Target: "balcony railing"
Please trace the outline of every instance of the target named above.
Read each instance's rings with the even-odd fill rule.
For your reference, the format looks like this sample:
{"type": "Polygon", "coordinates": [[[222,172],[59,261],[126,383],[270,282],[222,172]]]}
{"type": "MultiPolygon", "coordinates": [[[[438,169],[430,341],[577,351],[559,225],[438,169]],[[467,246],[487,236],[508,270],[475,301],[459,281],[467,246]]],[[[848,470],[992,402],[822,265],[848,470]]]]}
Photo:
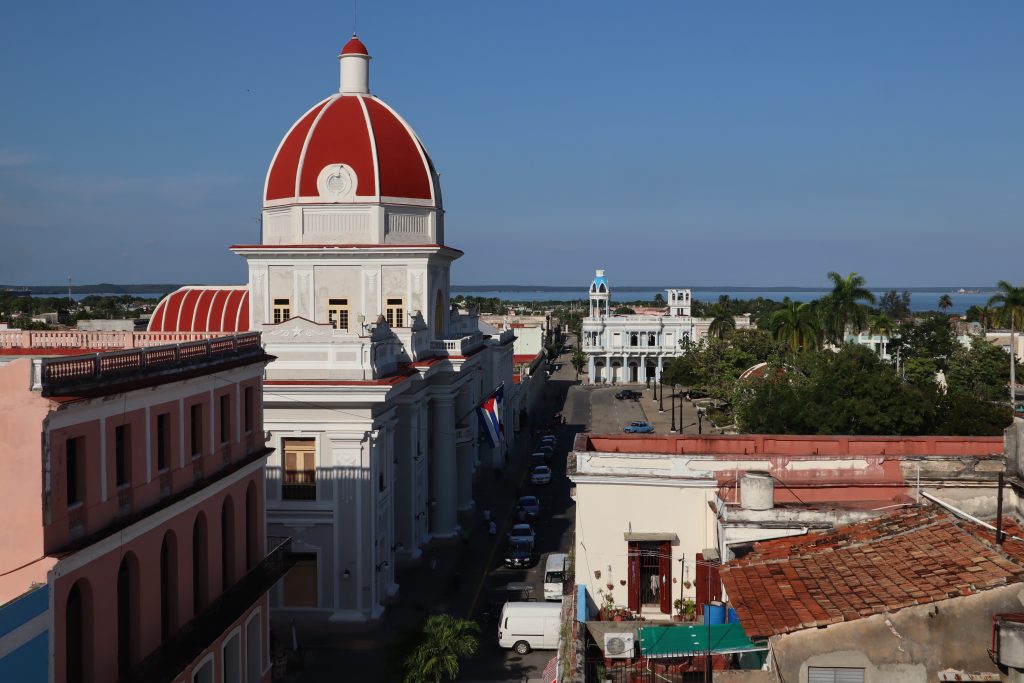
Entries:
{"type": "MultiPolygon", "coordinates": [[[[245,576],[223,593],[205,609],[138,665],[121,682],[140,683],[169,683],[180,677],[185,668],[206,650],[262,596],[281,579],[294,564],[295,560],[291,552],[291,538],[278,538],[275,546],[262,561],[252,568],[245,576]]],[[[272,543],[273,537],[267,537],[268,544],[272,543]]]]}
{"type": "Polygon", "coordinates": [[[282,499],[287,500],[316,500],[316,475],[315,471],[300,470],[291,471],[286,469],[283,473],[282,486],[282,499]]]}
{"type": "Polygon", "coordinates": [[[479,332],[475,332],[458,338],[448,339],[441,339],[431,340],[430,345],[430,349],[435,355],[442,356],[464,356],[471,352],[483,344],[483,335],[479,332]]]}
{"type": "Polygon", "coordinates": [[[223,337],[226,333],[218,332],[143,332],[64,330],[0,330],[0,349],[128,349],[148,347],[223,337]]]}
{"type": "Polygon", "coordinates": [[[32,389],[41,390],[45,396],[59,394],[64,389],[76,389],[147,372],[154,372],[200,365],[211,361],[232,357],[257,356],[263,354],[258,331],[230,336],[219,336],[215,338],[154,347],[86,354],[67,357],[35,358],[33,366],[32,389]]]}

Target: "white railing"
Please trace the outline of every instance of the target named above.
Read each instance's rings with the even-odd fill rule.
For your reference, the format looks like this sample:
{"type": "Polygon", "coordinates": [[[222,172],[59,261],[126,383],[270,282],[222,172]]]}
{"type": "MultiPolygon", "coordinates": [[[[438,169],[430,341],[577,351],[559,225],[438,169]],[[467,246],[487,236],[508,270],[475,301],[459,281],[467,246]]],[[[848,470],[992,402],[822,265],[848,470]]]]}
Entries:
{"type": "Polygon", "coordinates": [[[465,355],[483,344],[483,336],[479,331],[465,336],[449,339],[439,339],[431,340],[430,345],[430,349],[435,355],[450,356],[465,355]]]}
{"type": "Polygon", "coordinates": [[[83,349],[97,350],[142,348],[210,339],[228,335],[220,332],[136,332],[114,331],[48,330],[35,331],[22,330],[0,330],[0,349],[83,349]]]}

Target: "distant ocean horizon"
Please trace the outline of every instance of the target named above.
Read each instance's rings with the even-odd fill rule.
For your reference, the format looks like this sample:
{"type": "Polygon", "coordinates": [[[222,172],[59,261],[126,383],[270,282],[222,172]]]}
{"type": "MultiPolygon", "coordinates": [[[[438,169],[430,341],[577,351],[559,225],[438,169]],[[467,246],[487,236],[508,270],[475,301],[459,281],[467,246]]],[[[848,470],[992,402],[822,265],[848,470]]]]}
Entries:
{"type": "MultiPolygon", "coordinates": [[[[515,302],[552,301],[569,301],[586,300],[587,290],[579,288],[557,288],[553,287],[535,290],[523,289],[497,289],[452,287],[452,297],[459,295],[492,298],[515,302]]],[[[808,302],[825,295],[829,290],[805,288],[793,289],[767,289],[745,288],[711,289],[691,288],[693,300],[709,303],[716,302],[722,294],[734,299],[754,299],[760,297],[780,302],[788,297],[791,301],[808,302]]],[[[899,288],[899,292],[906,290],[911,293],[910,308],[914,312],[938,310],[938,300],[944,294],[948,294],[954,303],[947,313],[964,314],[971,305],[986,305],[994,290],[976,291],[961,294],[954,290],[946,290],[939,288],[899,288]]],[[[652,301],[657,293],[665,297],[665,289],[624,287],[612,290],[612,297],[614,302],[652,301]]],[[[880,299],[890,289],[871,291],[880,299]]]]}

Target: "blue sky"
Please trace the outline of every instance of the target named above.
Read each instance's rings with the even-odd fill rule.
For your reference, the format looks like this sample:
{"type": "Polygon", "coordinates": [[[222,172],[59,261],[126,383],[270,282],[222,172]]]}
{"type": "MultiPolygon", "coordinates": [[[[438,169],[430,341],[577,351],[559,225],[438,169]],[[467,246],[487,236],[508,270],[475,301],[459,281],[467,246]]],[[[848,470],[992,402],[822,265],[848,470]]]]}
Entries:
{"type": "MultiPolygon", "coordinates": [[[[1024,3],[1013,0],[869,2],[634,2],[441,0],[430,2],[363,1],[359,9],[359,33],[373,54],[371,87],[415,126],[442,174],[448,243],[467,252],[454,266],[454,283],[587,284],[598,266],[618,285],[818,285],[828,270],[861,272],[872,286],[987,285],[998,279],[1024,280],[1020,258],[1024,244],[1024,3]]],[[[123,282],[243,282],[243,261],[226,250],[230,243],[256,241],[262,180],[277,143],[295,118],[337,86],[336,54],[352,29],[351,0],[292,2],[7,2],[0,25],[0,236],[0,283],[123,282]]]]}

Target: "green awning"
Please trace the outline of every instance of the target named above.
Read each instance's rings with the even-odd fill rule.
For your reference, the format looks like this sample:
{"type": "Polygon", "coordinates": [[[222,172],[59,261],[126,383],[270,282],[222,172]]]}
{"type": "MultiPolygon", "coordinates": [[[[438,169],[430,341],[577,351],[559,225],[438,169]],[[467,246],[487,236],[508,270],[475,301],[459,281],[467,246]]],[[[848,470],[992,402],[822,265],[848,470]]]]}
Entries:
{"type": "Polygon", "coordinates": [[[710,652],[714,654],[728,654],[766,650],[767,646],[755,645],[748,637],[739,623],[717,625],[691,624],[677,624],[655,627],[640,627],[641,655],[648,658],[665,658],[690,656],[710,652]]]}

